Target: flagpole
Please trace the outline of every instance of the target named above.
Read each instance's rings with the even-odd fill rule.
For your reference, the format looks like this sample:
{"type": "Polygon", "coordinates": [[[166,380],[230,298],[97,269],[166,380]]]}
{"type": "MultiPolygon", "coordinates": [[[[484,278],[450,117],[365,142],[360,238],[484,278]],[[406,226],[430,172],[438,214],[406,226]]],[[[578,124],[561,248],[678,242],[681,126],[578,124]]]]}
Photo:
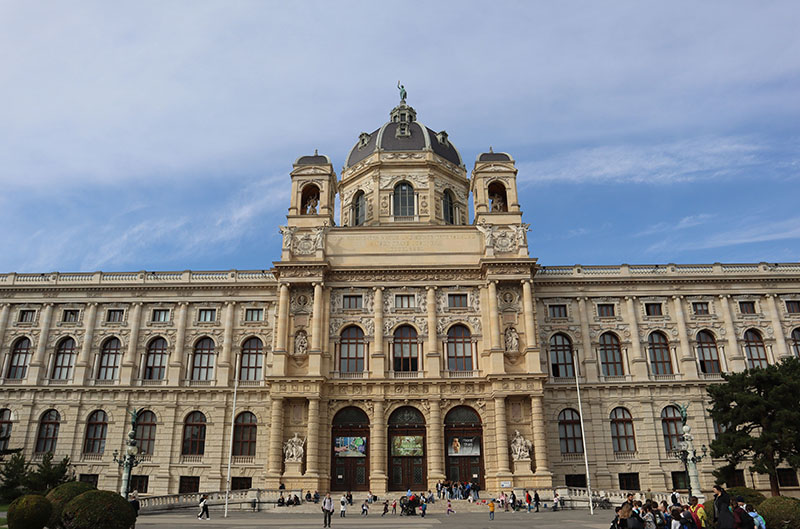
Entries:
{"type": "Polygon", "coordinates": [[[239,379],[239,364],[241,355],[236,355],[234,378],[234,382],[233,405],[231,417],[230,442],[229,445],[229,455],[227,469],[227,473],[225,497],[224,517],[227,518],[228,514],[228,506],[231,483],[231,468],[233,453],[233,443],[234,439],[236,404],[239,379]]]}
{"type": "Polygon", "coordinates": [[[590,513],[590,516],[594,514],[592,499],[592,494],[588,458],[586,443],[586,433],[584,425],[584,420],[580,390],[579,375],[578,364],[576,356],[573,353],[573,360],[578,404],[581,429],[581,434],[584,458],[587,489],[590,513]]]}

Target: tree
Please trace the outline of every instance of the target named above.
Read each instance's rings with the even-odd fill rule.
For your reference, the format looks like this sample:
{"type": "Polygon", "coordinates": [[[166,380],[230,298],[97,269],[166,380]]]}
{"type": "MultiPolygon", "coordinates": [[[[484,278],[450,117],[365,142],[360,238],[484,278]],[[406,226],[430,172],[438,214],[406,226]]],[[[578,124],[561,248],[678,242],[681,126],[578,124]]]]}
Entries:
{"type": "Polygon", "coordinates": [[[53,459],[54,457],[52,453],[45,453],[36,467],[30,474],[28,481],[28,488],[32,491],[38,491],[44,493],[61,484],[75,479],[74,472],[71,466],[69,457],[65,456],[62,460],[54,464],[53,459]]]}
{"type": "Polygon", "coordinates": [[[788,358],[778,364],[723,375],[726,383],[710,386],[707,390],[711,398],[712,406],[709,410],[712,418],[724,429],[711,444],[711,457],[727,459],[728,465],[714,472],[720,481],[725,481],[738,464],[751,457],[750,471],[769,475],[772,496],[781,494],[776,470],[781,463],[786,462],[795,469],[800,467],[800,358],[788,358]]]}
{"type": "Polygon", "coordinates": [[[21,453],[15,453],[6,461],[0,467],[0,496],[6,501],[15,499],[24,493],[27,487],[30,473],[30,464],[21,453]]]}

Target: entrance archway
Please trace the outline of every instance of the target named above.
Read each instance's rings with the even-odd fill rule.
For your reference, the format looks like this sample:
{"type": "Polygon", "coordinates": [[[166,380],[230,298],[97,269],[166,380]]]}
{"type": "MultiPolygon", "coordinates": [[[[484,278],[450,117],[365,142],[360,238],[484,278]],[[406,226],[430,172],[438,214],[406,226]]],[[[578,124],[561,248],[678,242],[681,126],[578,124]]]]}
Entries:
{"type": "Polygon", "coordinates": [[[427,488],[426,439],[426,429],[424,417],[420,411],[410,406],[403,406],[394,411],[389,418],[388,422],[389,438],[389,491],[409,490],[418,491],[427,488]]]}
{"type": "Polygon", "coordinates": [[[448,480],[478,482],[481,489],[485,488],[482,440],[482,426],[480,418],[475,410],[466,406],[457,406],[448,412],[445,417],[445,436],[446,476],[448,480]]]}
{"type": "Polygon", "coordinates": [[[369,418],[363,410],[355,407],[345,407],[333,417],[331,443],[331,490],[348,490],[363,491],[368,490],[369,478],[369,418]]]}

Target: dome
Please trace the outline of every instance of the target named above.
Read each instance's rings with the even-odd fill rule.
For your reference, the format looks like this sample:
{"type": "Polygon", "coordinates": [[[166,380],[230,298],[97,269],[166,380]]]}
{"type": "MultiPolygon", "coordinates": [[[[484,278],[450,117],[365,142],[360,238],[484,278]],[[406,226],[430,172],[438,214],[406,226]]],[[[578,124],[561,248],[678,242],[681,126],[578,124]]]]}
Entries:
{"type": "Polygon", "coordinates": [[[325,155],[320,155],[316,150],[314,155],[307,155],[299,157],[295,162],[294,165],[322,165],[331,164],[330,158],[325,155]]]}
{"type": "Polygon", "coordinates": [[[449,140],[446,131],[436,132],[416,120],[416,113],[413,108],[402,102],[390,112],[391,120],[378,129],[370,133],[363,132],[347,157],[345,168],[351,167],[377,151],[398,152],[431,151],[448,161],[458,166],[464,165],[457,149],[449,140]]]}
{"type": "Polygon", "coordinates": [[[511,157],[506,153],[500,152],[496,153],[490,150],[490,152],[486,153],[481,153],[478,157],[476,161],[479,162],[497,162],[504,161],[508,162],[513,161],[511,157]]]}

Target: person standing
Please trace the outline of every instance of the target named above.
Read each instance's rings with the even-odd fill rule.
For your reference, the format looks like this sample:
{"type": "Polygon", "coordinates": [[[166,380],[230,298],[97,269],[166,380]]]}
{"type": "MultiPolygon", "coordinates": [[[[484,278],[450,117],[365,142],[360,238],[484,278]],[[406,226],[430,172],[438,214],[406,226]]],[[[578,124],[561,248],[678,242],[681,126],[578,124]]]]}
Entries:
{"type": "Polygon", "coordinates": [[[494,520],[495,506],[494,499],[490,499],[488,506],[489,510],[489,518],[490,520],[494,520]]]}
{"type": "Polygon", "coordinates": [[[368,516],[369,506],[366,500],[362,503],[361,510],[361,515],[363,516],[368,516]]]}
{"type": "Polygon", "coordinates": [[[130,498],[129,503],[134,510],[135,515],[134,522],[131,527],[131,529],[135,529],[136,522],[136,518],[138,518],[138,514],[140,509],[140,503],[138,499],[138,494],[135,490],[131,495],[131,500],[130,498]]]}
{"type": "Polygon", "coordinates": [[[322,509],[324,517],[323,522],[323,527],[331,528],[331,520],[334,509],[333,501],[330,495],[331,494],[327,492],[322,502],[322,509]]]}
{"type": "Polygon", "coordinates": [[[735,528],[733,515],[730,508],[731,500],[729,494],[719,485],[714,485],[713,490],[714,497],[713,508],[713,514],[717,529],[733,529],[735,528]]]}
{"type": "Polygon", "coordinates": [[[344,518],[345,516],[346,518],[346,510],[348,502],[346,495],[345,496],[344,494],[340,500],[340,517],[344,518]]]}
{"type": "Polygon", "coordinates": [[[746,504],[744,498],[741,496],[737,496],[732,504],[733,509],[734,525],[735,529],[754,529],[755,525],[754,519],[748,514],[744,508],[746,504]]]}
{"type": "Polygon", "coordinates": [[[678,494],[676,489],[674,487],[673,489],[670,497],[672,506],[680,505],[679,498],[679,494],[678,494]]]}
{"type": "Polygon", "coordinates": [[[420,506],[420,509],[421,517],[425,518],[427,507],[427,502],[422,502],[420,506]]]}
{"type": "Polygon", "coordinates": [[[536,492],[535,490],[533,499],[535,508],[535,512],[541,512],[539,511],[540,503],[540,497],[537,490],[536,492]]]}
{"type": "Polygon", "coordinates": [[[209,511],[208,506],[208,495],[203,494],[199,503],[200,511],[197,516],[198,519],[202,519],[205,514],[206,519],[210,519],[209,511]]]}
{"type": "Polygon", "coordinates": [[[395,498],[392,503],[392,514],[395,515],[396,515],[397,511],[397,501],[395,498]]]}
{"type": "Polygon", "coordinates": [[[695,496],[691,496],[690,501],[689,510],[698,529],[706,529],[707,525],[707,516],[703,504],[700,504],[698,498],[695,496]]]}

